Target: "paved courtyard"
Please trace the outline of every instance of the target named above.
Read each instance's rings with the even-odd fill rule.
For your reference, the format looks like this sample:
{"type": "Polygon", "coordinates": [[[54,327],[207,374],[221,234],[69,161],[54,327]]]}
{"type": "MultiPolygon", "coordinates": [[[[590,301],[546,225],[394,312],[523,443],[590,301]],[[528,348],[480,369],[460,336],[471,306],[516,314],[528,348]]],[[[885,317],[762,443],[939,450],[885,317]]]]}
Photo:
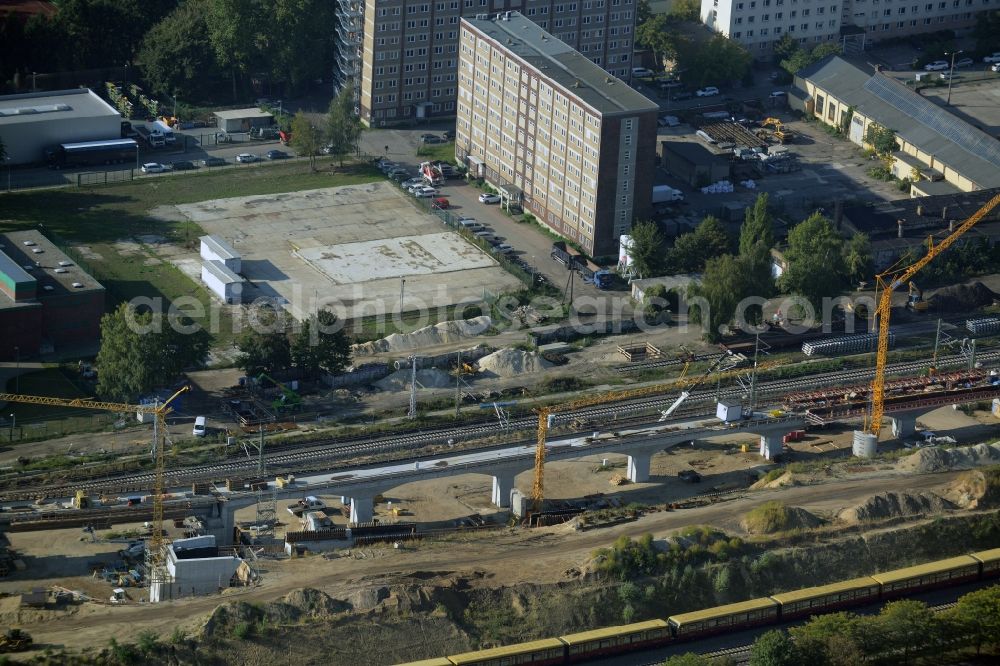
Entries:
{"type": "MultiPolygon", "coordinates": [[[[492,257],[444,227],[438,219],[422,212],[402,193],[386,181],[366,184],[288,193],[213,200],[176,206],[178,212],[206,230],[229,241],[243,257],[243,274],[250,283],[249,298],[267,296],[280,298],[296,315],[311,308],[314,300],[339,311],[344,318],[399,312],[401,292],[405,311],[482,299],[485,290],[493,293],[518,286],[518,280],[502,269],[492,257]]],[[[183,271],[200,280],[200,259],[189,256],[175,260],[183,271]]]]}

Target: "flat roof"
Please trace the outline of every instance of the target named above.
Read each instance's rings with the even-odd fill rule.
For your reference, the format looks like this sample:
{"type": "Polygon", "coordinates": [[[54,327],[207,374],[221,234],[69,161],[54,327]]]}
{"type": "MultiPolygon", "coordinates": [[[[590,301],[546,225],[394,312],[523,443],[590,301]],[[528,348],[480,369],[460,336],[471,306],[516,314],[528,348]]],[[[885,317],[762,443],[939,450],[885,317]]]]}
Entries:
{"type": "MultiPolygon", "coordinates": [[[[872,241],[898,237],[899,222],[902,221],[904,238],[925,240],[931,234],[947,235],[951,220],[960,223],[967,219],[992,198],[1000,193],[1000,188],[902,199],[871,205],[846,206],[842,215],[855,230],[868,234],[872,241]]],[[[1000,222],[1000,208],[996,208],[968,233],[967,238],[974,238],[990,226],[1000,222]]],[[[917,183],[918,189],[923,190],[925,183],[917,183]]]]}
{"type": "Polygon", "coordinates": [[[228,120],[235,120],[249,118],[258,118],[273,117],[273,114],[264,111],[257,106],[252,108],[238,109],[219,111],[214,112],[215,116],[221,119],[228,120]]]}
{"type": "MultiPolygon", "coordinates": [[[[0,233],[0,245],[3,245],[2,252],[18,266],[32,266],[31,271],[22,271],[37,281],[36,300],[43,301],[48,298],[93,291],[104,291],[104,287],[95,279],[40,232],[35,230],[0,233]],[[25,240],[34,245],[24,245],[25,240]],[[42,250],[37,253],[32,250],[42,250]]],[[[0,309],[23,305],[13,301],[0,292],[0,309]]]]}
{"type": "Polygon", "coordinates": [[[965,555],[924,564],[872,575],[875,580],[883,584],[887,584],[921,576],[963,568],[969,566],[978,567],[980,563],[971,556],[965,555]]]}
{"type": "Polygon", "coordinates": [[[15,284],[22,284],[35,283],[36,279],[26,272],[24,268],[11,258],[6,252],[7,248],[5,244],[4,247],[0,247],[0,274],[11,280],[15,284]]]}
{"type": "Polygon", "coordinates": [[[511,54],[552,82],[566,95],[577,98],[602,115],[616,115],[659,110],[659,105],[638,92],[562,41],[516,11],[510,11],[490,17],[485,13],[472,18],[462,17],[462,22],[495,43],[498,48],[511,54]]]}
{"type": "Polygon", "coordinates": [[[717,153],[702,143],[691,141],[681,141],[663,140],[664,150],[672,152],[687,161],[697,165],[709,165],[722,162],[727,161],[725,155],[717,153]]]}
{"type": "Polygon", "coordinates": [[[656,619],[643,622],[609,627],[570,634],[559,637],[569,645],[584,643],[609,637],[633,634],[655,629],[669,629],[669,624],[662,620],[656,619]]]}
{"type": "Polygon", "coordinates": [[[841,592],[863,589],[880,585],[872,578],[867,576],[846,581],[771,595],[771,598],[783,604],[791,603],[825,596],[841,592]]]}
{"type": "Polygon", "coordinates": [[[535,652],[544,650],[564,648],[564,644],[556,638],[548,638],[506,646],[448,656],[451,662],[456,665],[480,663],[484,660],[535,652]]]}
{"type": "Polygon", "coordinates": [[[924,196],[935,196],[961,194],[961,190],[945,180],[931,181],[922,180],[912,184],[913,187],[924,196]]]}
{"type": "Polygon", "coordinates": [[[679,626],[683,624],[692,623],[729,615],[754,611],[758,610],[777,609],[779,605],[774,600],[765,597],[712,608],[708,609],[670,616],[669,620],[679,626]]]}
{"type": "Polygon", "coordinates": [[[229,243],[219,236],[215,235],[208,235],[200,237],[201,243],[209,247],[216,255],[225,259],[239,259],[241,256],[229,243]]]}
{"type": "Polygon", "coordinates": [[[81,118],[104,117],[120,117],[120,113],[90,89],[81,88],[75,89],[0,96],[0,126],[40,122],[47,122],[53,120],[71,120],[81,118]]]}
{"type": "Polygon", "coordinates": [[[216,260],[211,260],[203,263],[204,268],[215,277],[225,284],[241,283],[245,280],[223,264],[223,262],[216,260]]]}

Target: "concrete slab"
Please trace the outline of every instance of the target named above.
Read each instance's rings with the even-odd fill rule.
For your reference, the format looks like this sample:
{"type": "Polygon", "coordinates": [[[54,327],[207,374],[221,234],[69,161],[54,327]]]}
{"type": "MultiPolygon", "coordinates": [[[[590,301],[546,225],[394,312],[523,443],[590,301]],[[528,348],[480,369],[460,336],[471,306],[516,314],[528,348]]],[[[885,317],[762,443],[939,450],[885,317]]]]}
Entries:
{"type": "MultiPolygon", "coordinates": [[[[229,242],[243,257],[243,274],[249,281],[250,298],[265,296],[282,300],[296,316],[311,310],[312,300],[320,300],[344,318],[399,312],[401,290],[405,311],[480,300],[486,291],[496,293],[520,284],[489,255],[442,226],[438,219],[419,210],[408,197],[386,181],[316,190],[215,200],[175,206],[179,213],[229,242]]],[[[170,259],[188,274],[193,267],[188,257],[170,259]]]]}

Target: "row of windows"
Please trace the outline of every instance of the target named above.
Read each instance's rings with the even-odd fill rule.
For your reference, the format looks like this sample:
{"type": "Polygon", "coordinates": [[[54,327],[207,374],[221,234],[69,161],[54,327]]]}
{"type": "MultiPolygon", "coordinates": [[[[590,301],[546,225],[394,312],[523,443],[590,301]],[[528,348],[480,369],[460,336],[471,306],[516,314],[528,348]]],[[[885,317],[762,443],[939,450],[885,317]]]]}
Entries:
{"type": "MultiPolygon", "coordinates": [[[[756,33],[760,36],[766,36],[770,34],[778,35],[782,34],[783,30],[781,26],[775,26],[770,32],[768,28],[762,28],[756,33]]],[[[744,32],[740,31],[733,32],[731,36],[733,39],[750,38],[755,35],[755,30],[748,30],[744,32]]],[[[815,30],[822,30],[826,27],[831,28],[837,28],[838,22],[834,20],[830,20],[825,27],[823,22],[816,22],[814,25],[815,30]]],[[[798,26],[799,31],[805,32],[809,30],[809,23],[803,23],[798,26]]],[[[789,33],[796,32],[796,25],[790,25],[786,27],[789,33]]]]}
{"type": "MultiPolygon", "coordinates": [[[[968,20],[972,18],[972,13],[967,13],[962,15],[956,14],[949,16],[939,16],[935,18],[925,18],[921,20],[922,25],[930,25],[934,22],[939,23],[944,23],[948,21],[953,21],[968,20]]],[[[880,26],[873,24],[866,27],[868,31],[873,32],[879,29],[886,31],[890,30],[891,23],[884,23],[880,26]]],[[[896,23],[896,28],[902,28],[906,22],[900,21],[896,23]]],[[[912,20],[908,22],[911,27],[917,25],[917,20],[912,20]]]]}

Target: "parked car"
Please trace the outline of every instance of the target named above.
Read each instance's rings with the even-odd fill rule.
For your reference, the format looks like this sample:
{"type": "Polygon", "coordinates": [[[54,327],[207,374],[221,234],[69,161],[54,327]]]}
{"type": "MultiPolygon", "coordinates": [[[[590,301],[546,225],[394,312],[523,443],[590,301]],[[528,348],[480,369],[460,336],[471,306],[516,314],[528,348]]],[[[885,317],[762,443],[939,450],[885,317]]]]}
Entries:
{"type": "Polygon", "coordinates": [[[786,97],[787,93],[784,91],[772,91],[769,96],[772,100],[786,97]]]}
{"type": "Polygon", "coordinates": [[[168,169],[165,165],[158,163],[146,163],[141,166],[141,173],[162,173],[167,171],[168,169]]]}
{"type": "Polygon", "coordinates": [[[442,137],[437,135],[431,134],[424,134],[421,138],[422,144],[435,144],[444,143],[445,141],[442,137]]]}
{"type": "Polygon", "coordinates": [[[505,243],[499,243],[492,248],[491,252],[498,254],[509,254],[514,252],[514,248],[510,245],[505,243]]]}
{"type": "Polygon", "coordinates": [[[1000,63],[996,63],[991,66],[991,71],[996,72],[1000,72],[1000,63]]]}
{"type": "Polygon", "coordinates": [[[694,95],[689,91],[684,90],[680,90],[673,93],[672,96],[673,100],[677,101],[681,101],[691,99],[694,95]]]}
{"type": "Polygon", "coordinates": [[[955,67],[958,68],[970,67],[974,65],[974,60],[971,58],[961,58],[955,62],[955,67]]]}
{"type": "Polygon", "coordinates": [[[450,207],[450,203],[448,199],[444,197],[437,197],[432,200],[432,206],[439,209],[447,209],[450,207]]]}
{"type": "Polygon", "coordinates": [[[203,166],[208,167],[224,166],[229,163],[223,158],[217,157],[209,157],[202,160],[203,166]]]}
{"type": "Polygon", "coordinates": [[[712,86],[709,86],[702,88],[695,91],[695,95],[698,97],[705,97],[719,95],[720,93],[719,88],[712,86]]]}
{"type": "Polygon", "coordinates": [[[939,60],[929,63],[924,66],[924,70],[929,72],[934,71],[941,71],[948,70],[950,67],[949,61],[939,60]]]}
{"type": "Polygon", "coordinates": [[[671,115],[661,115],[658,119],[658,125],[662,127],[675,127],[679,125],[680,121],[678,117],[671,115]]]}
{"type": "Polygon", "coordinates": [[[659,83],[659,88],[662,90],[667,90],[679,88],[683,87],[683,83],[679,81],[675,80],[669,81],[663,81],[659,83]]]}
{"type": "Polygon", "coordinates": [[[632,76],[640,78],[652,77],[655,74],[647,68],[643,67],[633,67],[632,70],[632,76]]]}
{"type": "Polygon", "coordinates": [[[438,191],[436,189],[429,187],[424,187],[419,189],[418,189],[413,192],[414,196],[418,198],[429,198],[438,196],[438,191]]]}
{"type": "Polygon", "coordinates": [[[984,63],[1000,63],[1000,52],[995,52],[990,55],[984,57],[983,60],[984,63]]]}
{"type": "Polygon", "coordinates": [[[266,159],[271,160],[275,160],[286,159],[290,157],[288,153],[278,150],[269,150],[265,155],[266,159]]]}
{"type": "Polygon", "coordinates": [[[501,198],[499,195],[487,193],[482,193],[484,194],[479,195],[479,202],[486,204],[493,204],[500,203],[501,198]]]}
{"type": "Polygon", "coordinates": [[[416,185],[422,185],[424,182],[422,178],[411,178],[400,183],[400,184],[404,189],[409,188],[416,185]]]}
{"type": "Polygon", "coordinates": [[[446,140],[451,141],[455,140],[455,130],[446,130],[443,135],[446,140]]]}
{"type": "Polygon", "coordinates": [[[197,167],[193,162],[189,161],[176,161],[171,164],[171,168],[174,170],[193,170],[197,168],[197,167]]]}
{"type": "Polygon", "coordinates": [[[241,153],[236,156],[236,161],[239,163],[252,163],[258,161],[259,159],[256,155],[248,153],[241,153]]]}

